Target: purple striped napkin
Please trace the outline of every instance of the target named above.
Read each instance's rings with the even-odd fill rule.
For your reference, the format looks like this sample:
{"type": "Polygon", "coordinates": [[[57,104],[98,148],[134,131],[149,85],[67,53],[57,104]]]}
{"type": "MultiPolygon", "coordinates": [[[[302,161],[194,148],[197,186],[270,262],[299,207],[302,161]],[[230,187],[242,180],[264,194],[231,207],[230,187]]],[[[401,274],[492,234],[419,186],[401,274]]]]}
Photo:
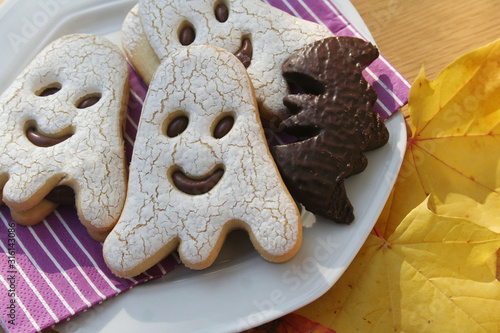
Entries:
{"type": "MultiPolygon", "coordinates": [[[[31,227],[19,226],[12,222],[8,208],[3,206],[0,211],[0,322],[7,332],[29,333],[43,330],[86,310],[141,283],[164,275],[176,266],[179,262],[175,256],[170,256],[143,274],[131,279],[118,278],[107,268],[102,255],[102,244],[93,240],[88,234],[85,227],[80,223],[74,207],[62,206],[38,225],[31,227]]],[[[130,93],[125,138],[127,157],[130,161],[131,154],[141,110],[147,89],[135,72],[131,69],[130,82],[130,93]]]]}
{"type": "MultiPolygon", "coordinates": [[[[17,332],[28,333],[47,329],[84,311],[143,282],[162,276],[179,264],[175,255],[170,256],[144,274],[131,279],[120,279],[113,275],[106,266],[102,257],[102,245],[89,237],[85,228],[79,222],[74,207],[62,207],[48,217],[41,223],[33,227],[16,226],[12,221],[7,207],[1,207],[0,212],[0,323],[7,332],[17,332]]],[[[378,94],[379,98],[375,107],[384,120],[402,107],[407,101],[410,84],[381,56],[364,73],[366,78],[374,87],[378,94]]],[[[294,15],[326,25],[337,35],[362,37],[329,0],[267,0],[268,3],[294,15]]],[[[140,114],[147,89],[135,73],[131,71],[130,82],[131,90],[125,135],[127,156],[130,160],[140,114]]]]}

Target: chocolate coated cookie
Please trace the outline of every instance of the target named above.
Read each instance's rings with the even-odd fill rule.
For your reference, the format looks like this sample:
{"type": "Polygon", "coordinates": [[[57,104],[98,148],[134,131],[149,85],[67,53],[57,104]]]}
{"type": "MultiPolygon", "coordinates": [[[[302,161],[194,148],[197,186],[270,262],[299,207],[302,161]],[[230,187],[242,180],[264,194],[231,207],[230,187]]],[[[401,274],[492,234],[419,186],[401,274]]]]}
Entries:
{"type": "Polygon", "coordinates": [[[367,160],[363,152],[383,146],[388,141],[389,133],[378,115],[372,108],[377,98],[376,93],[362,75],[362,70],[378,57],[378,50],[372,44],[361,39],[350,37],[333,37],[318,41],[308,45],[291,56],[283,66],[283,75],[290,84],[295,86],[299,93],[289,95],[284,99],[284,103],[293,115],[281,122],[280,130],[299,137],[297,142],[273,147],[271,150],[283,178],[291,193],[307,210],[340,223],[350,223],[354,220],[353,208],[347,196],[344,185],[345,178],[363,171],[367,165],[367,160]]]}

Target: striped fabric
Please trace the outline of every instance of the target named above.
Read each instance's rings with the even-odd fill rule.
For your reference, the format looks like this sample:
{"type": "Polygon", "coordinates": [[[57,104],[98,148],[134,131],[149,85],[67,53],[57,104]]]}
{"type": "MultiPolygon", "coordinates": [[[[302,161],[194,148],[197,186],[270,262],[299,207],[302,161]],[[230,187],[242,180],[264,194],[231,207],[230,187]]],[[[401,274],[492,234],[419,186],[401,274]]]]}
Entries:
{"type": "MultiPolygon", "coordinates": [[[[386,119],[406,104],[411,85],[382,55],[364,71],[365,79],[371,84],[378,94],[378,99],[374,108],[380,115],[382,119],[386,119]]],[[[348,36],[366,39],[353,27],[336,7],[331,0],[263,0],[263,1],[288,13],[304,19],[322,24],[326,26],[335,34],[341,36],[348,36]]]]}
{"type": "MultiPolygon", "coordinates": [[[[175,267],[179,262],[176,256],[170,256],[143,274],[131,279],[119,279],[111,273],[103,260],[101,243],[94,241],[88,234],[85,228],[79,221],[74,207],[60,207],[37,226],[29,227],[18,226],[11,220],[8,207],[2,206],[0,210],[0,310],[1,324],[7,332],[34,332],[42,330],[84,311],[143,282],[162,276],[175,267]]],[[[140,114],[147,89],[135,73],[131,69],[130,82],[131,87],[125,137],[127,156],[130,159],[140,114]]]]}
{"type": "MultiPolygon", "coordinates": [[[[0,210],[0,323],[7,332],[18,332],[27,333],[47,329],[53,325],[80,313],[143,282],[162,276],[179,264],[176,255],[170,256],[147,272],[133,279],[121,279],[114,276],[105,265],[102,256],[102,245],[89,237],[85,229],[79,222],[74,207],[62,207],[39,224],[33,227],[18,226],[13,223],[7,208],[3,206],[0,210]]],[[[384,58],[380,57],[364,72],[366,79],[376,88],[379,98],[375,106],[378,113],[385,119],[406,104],[410,85],[384,58]]],[[[263,0],[293,15],[326,25],[337,35],[362,37],[340,13],[330,0],[263,0]]],[[[131,90],[125,135],[127,156],[130,160],[140,114],[147,89],[132,70],[130,81],[131,90]]]]}

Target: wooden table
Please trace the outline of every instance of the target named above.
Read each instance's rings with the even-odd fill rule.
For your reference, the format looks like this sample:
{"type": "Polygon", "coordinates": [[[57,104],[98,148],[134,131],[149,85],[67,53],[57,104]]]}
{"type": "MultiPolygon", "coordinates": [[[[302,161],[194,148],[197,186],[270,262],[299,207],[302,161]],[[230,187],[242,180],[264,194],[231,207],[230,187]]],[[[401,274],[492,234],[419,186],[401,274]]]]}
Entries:
{"type": "MultiPolygon", "coordinates": [[[[351,0],[370,30],[382,54],[412,83],[416,78],[423,64],[428,78],[433,80],[441,70],[458,57],[481,46],[500,38],[500,0],[480,0],[474,1],[452,0],[351,0]]],[[[408,109],[403,107],[403,114],[408,118],[408,109]]]]}
{"type": "Polygon", "coordinates": [[[424,62],[428,79],[434,79],[439,72],[457,57],[495,40],[500,38],[500,0],[480,0],[474,1],[450,0],[351,0],[370,30],[382,53],[410,82],[414,81],[424,62]]]}
{"type": "MultiPolygon", "coordinates": [[[[440,71],[458,57],[481,46],[485,45],[500,38],[500,0],[479,0],[475,1],[449,0],[351,0],[370,30],[382,54],[412,83],[416,78],[424,63],[426,75],[429,79],[434,80],[440,71]]],[[[497,265],[497,279],[500,279],[500,252],[499,250],[497,265]]],[[[408,124],[408,108],[404,107],[403,112],[408,124]]]]}

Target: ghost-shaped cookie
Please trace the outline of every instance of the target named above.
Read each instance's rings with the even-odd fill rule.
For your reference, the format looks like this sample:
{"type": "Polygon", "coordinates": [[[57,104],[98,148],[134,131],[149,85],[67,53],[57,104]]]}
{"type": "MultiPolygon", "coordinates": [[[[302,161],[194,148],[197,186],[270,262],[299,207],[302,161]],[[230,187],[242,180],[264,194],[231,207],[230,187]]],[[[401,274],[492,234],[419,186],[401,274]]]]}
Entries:
{"type": "Polygon", "coordinates": [[[53,42],[38,54],[0,97],[0,186],[3,190],[3,201],[10,209],[12,217],[18,224],[31,225],[38,223],[55,209],[61,201],[52,199],[57,192],[74,197],[79,218],[93,238],[102,241],[107,232],[114,226],[122,210],[125,198],[127,173],[122,132],[128,98],[128,64],[122,52],[108,40],[100,36],[85,34],[64,36],[53,42]]]}
{"type": "Polygon", "coordinates": [[[147,82],[156,64],[188,45],[204,43],[225,49],[233,53],[247,66],[247,70],[255,89],[255,94],[262,117],[268,121],[283,119],[288,115],[288,111],[284,106],[282,101],[290,89],[281,74],[281,67],[289,56],[307,44],[334,35],[329,29],[321,25],[292,16],[259,0],[140,0],[138,9],[133,9],[123,24],[124,46],[132,61],[147,82]]]}
{"type": "Polygon", "coordinates": [[[235,228],[246,230],[260,255],[271,262],[281,262],[290,259],[299,249],[302,237],[300,213],[294,201],[285,187],[267,146],[250,80],[242,63],[231,52],[208,45],[195,45],[180,50],[162,63],[155,74],[148,91],[138,129],[130,170],[128,194],[122,215],[104,243],[103,252],[107,264],[116,275],[128,277],[141,273],[178,248],[181,259],[186,266],[195,269],[202,269],[212,265],[228,233],[235,228]]]}

